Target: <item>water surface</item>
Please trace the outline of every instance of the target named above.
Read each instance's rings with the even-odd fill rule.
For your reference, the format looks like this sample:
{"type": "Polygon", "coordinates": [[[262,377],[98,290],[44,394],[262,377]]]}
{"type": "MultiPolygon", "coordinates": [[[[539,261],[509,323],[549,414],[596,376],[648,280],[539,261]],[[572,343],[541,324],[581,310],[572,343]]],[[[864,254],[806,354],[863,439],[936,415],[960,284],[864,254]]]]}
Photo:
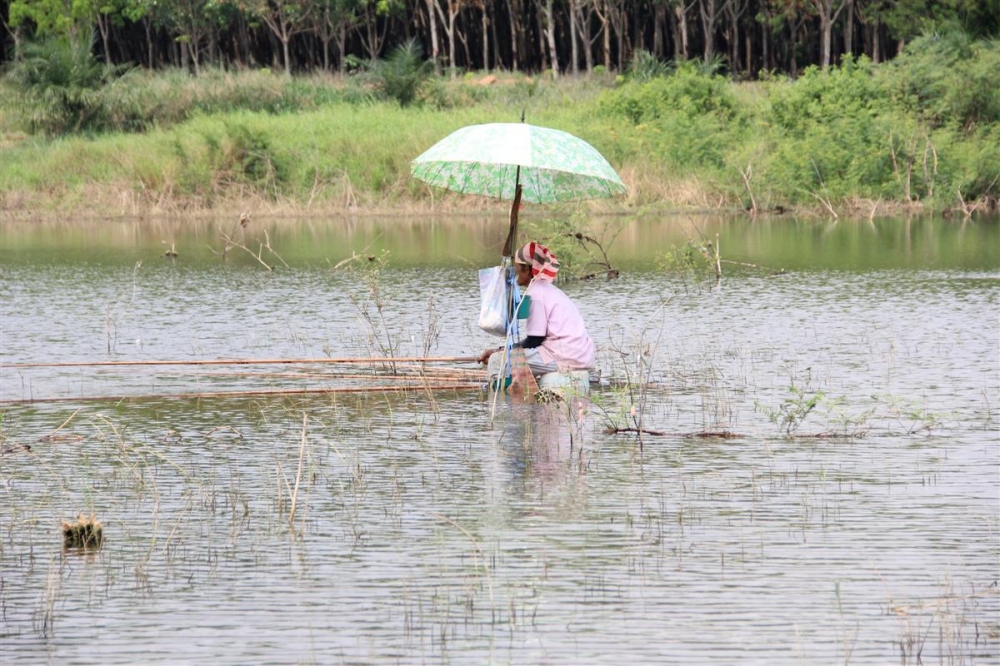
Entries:
{"type": "Polygon", "coordinates": [[[600,349],[601,386],[582,407],[496,403],[477,388],[214,398],[127,398],[204,392],[371,386],[333,366],[14,368],[23,363],[366,356],[389,344],[399,355],[467,356],[495,343],[477,329],[474,269],[494,261],[495,222],[371,222],[349,227],[288,220],[260,223],[284,264],[271,272],[243,250],[220,260],[219,225],[0,226],[0,371],[4,454],[0,461],[0,649],[4,663],[560,663],[961,664],[1000,664],[1000,427],[999,250],[997,224],[920,221],[845,222],[678,220],[632,222],[611,248],[621,279],[567,283],[600,349]],[[663,253],[698,236],[687,223],[721,244],[723,258],[768,270],[726,265],[719,285],[708,272],[659,269],[663,253]],[[108,540],[98,552],[63,551],[59,524],[83,512],[100,518],[108,540]],[[378,284],[384,307],[374,328],[362,310],[373,295],[363,273],[331,269],[351,253],[377,256],[390,250],[378,284]],[[640,424],[647,435],[608,431],[640,424]]]}

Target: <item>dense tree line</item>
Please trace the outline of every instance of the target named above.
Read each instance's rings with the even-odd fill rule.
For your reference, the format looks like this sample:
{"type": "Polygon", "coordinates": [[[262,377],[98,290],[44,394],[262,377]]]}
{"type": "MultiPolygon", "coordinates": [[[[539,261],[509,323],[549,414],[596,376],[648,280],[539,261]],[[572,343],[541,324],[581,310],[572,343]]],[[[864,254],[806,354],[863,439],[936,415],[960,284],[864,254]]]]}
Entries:
{"type": "Polygon", "coordinates": [[[25,41],[55,36],[90,45],[96,55],[109,64],[131,64],[150,68],[179,67],[198,73],[202,67],[243,68],[270,67],[290,74],[322,70],[346,72],[378,58],[405,41],[416,38],[436,67],[454,73],[465,70],[549,71],[555,76],[604,70],[621,72],[639,51],[663,60],[699,59],[738,78],[756,78],[763,70],[795,75],[808,65],[829,66],[849,55],[866,55],[875,62],[894,57],[908,40],[922,33],[960,27],[973,37],[996,38],[1000,33],[1000,0],[10,0],[2,5],[4,59],[17,58],[25,41]]]}

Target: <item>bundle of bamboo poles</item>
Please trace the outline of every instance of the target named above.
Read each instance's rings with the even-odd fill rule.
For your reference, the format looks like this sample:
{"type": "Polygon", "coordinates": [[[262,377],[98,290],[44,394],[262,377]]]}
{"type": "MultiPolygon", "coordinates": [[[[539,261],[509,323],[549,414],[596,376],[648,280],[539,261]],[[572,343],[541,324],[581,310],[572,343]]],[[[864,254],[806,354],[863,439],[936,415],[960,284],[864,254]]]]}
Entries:
{"type": "Polygon", "coordinates": [[[323,388],[310,387],[187,392],[166,394],[36,398],[16,400],[0,400],[0,404],[39,402],[165,399],[258,396],[366,392],[433,391],[480,389],[485,381],[484,369],[453,367],[437,367],[437,364],[476,363],[476,357],[446,357],[360,357],[338,358],[262,359],[158,360],[86,361],[4,364],[3,369],[71,368],[177,367],[166,373],[175,375],[194,374],[199,377],[243,377],[259,379],[296,379],[347,380],[361,385],[323,388]],[[275,372],[255,371],[189,371],[185,367],[224,366],[264,366],[269,365],[300,366],[305,370],[275,372]],[[350,371],[322,372],[310,366],[356,366],[350,371]]]}
{"type": "Polygon", "coordinates": [[[477,362],[477,357],[452,356],[454,357],[362,357],[332,358],[328,357],[300,359],[218,359],[196,360],[135,360],[113,361],[86,361],[39,363],[23,363],[5,364],[6,368],[73,367],[134,366],[193,366],[216,365],[257,365],[280,364],[345,364],[368,365],[391,365],[404,363],[415,364],[477,362]]]}

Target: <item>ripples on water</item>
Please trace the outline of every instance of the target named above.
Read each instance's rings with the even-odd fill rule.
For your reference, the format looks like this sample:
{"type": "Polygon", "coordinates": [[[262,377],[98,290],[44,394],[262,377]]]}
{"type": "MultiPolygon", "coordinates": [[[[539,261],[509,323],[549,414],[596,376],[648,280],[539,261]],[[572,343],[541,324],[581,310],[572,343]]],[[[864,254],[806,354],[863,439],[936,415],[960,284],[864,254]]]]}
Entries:
{"type": "MultiPolygon", "coordinates": [[[[619,425],[631,402],[610,387],[595,391],[583,425],[571,409],[501,405],[491,426],[491,405],[480,392],[9,405],[4,408],[4,448],[32,447],[2,457],[0,629],[3,663],[489,663],[748,663],[771,664],[999,663],[1000,657],[997,316],[1000,285],[995,275],[940,270],[727,277],[720,288],[638,272],[611,283],[568,285],[600,346],[603,375],[619,377],[644,351],[655,385],[639,404],[645,427],[668,434],[643,439],[603,432],[610,420],[619,425]],[[82,510],[103,520],[108,541],[100,553],[62,553],[58,523],[82,510]],[[794,396],[789,387],[827,397],[789,438],[766,416],[794,396]],[[809,434],[867,430],[864,438],[815,438],[809,434]],[[735,433],[730,439],[688,437],[702,431],[735,433]]],[[[320,357],[365,354],[370,347],[352,297],[365,297],[356,279],[324,271],[191,270],[162,265],[134,271],[76,265],[39,272],[24,266],[4,269],[2,354],[6,362],[91,360],[115,352],[118,358],[320,357]]],[[[441,335],[427,343],[434,355],[473,355],[492,342],[474,328],[477,299],[468,270],[400,270],[386,275],[387,324],[403,354],[422,355],[429,323],[437,316],[441,335]]],[[[173,369],[6,369],[2,376],[3,399],[137,394],[285,386],[297,379],[216,375],[173,369]]]]}

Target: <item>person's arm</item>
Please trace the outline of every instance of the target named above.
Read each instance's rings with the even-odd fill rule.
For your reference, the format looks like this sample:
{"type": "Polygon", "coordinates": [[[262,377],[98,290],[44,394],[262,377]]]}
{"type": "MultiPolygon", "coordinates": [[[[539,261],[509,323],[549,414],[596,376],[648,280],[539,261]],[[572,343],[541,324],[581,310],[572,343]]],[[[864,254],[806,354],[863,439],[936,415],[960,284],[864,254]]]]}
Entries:
{"type": "MultiPolygon", "coordinates": [[[[519,347],[527,349],[533,349],[539,347],[545,340],[547,336],[533,336],[529,335],[522,341],[513,345],[514,348],[519,347]]],[[[476,360],[481,364],[486,364],[491,356],[495,353],[504,350],[504,345],[497,348],[487,350],[476,360]]]]}
{"type": "Polygon", "coordinates": [[[527,349],[533,349],[539,347],[543,343],[547,336],[528,335],[520,344],[514,345],[527,349]]]}

